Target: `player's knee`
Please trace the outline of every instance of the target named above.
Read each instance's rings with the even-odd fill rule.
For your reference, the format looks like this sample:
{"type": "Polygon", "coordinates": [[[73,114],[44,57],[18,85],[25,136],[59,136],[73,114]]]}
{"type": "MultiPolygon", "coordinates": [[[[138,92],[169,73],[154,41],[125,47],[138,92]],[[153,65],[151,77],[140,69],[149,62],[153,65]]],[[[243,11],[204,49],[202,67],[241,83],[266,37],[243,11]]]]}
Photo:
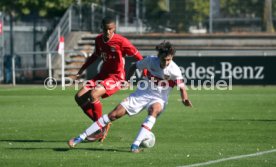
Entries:
{"type": "Polygon", "coordinates": [[[110,120],[110,121],[114,121],[119,118],[118,117],[114,112],[110,112],[112,113],[108,114],[108,116],[110,120]]]}
{"type": "Polygon", "coordinates": [[[108,114],[108,116],[111,121],[115,121],[115,120],[120,118],[124,116],[125,114],[126,116],[126,110],[120,105],[118,105],[113,111],[108,114]]]}
{"type": "Polygon", "coordinates": [[[92,101],[96,101],[99,100],[99,96],[95,91],[91,91],[91,92],[90,96],[92,101]]]}
{"type": "Polygon", "coordinates": [[[149,115],[156,117],[154,118],[156,118],[160,115],[161,111],[155,110],[151,111],[150,110],[149,115]]]}
{"type": "Polygon", "coordinates": [[[151,115],[155,117],[156,118],[161,114],[162,110],[162,108],[158,107],[151,107],[149,111],[149,115],[151,115]]]}
{"type": "Polygon", "coordinates": [[[78,105],[82,105],[82,101],[80,96],[77,94],[75,96],[75,100],[78,105]]]}

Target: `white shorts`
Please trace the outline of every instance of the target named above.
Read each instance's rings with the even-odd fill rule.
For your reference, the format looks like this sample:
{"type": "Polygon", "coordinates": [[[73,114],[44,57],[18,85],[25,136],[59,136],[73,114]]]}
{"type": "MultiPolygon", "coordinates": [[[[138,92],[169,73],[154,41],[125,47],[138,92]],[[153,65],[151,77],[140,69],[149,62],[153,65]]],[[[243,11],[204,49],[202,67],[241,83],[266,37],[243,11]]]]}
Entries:
{"type": "Polygon", "coordinates": [[[130,116],[135,115],[142,111],[144,109],[148,109],[152,104],[156,103],[160,103],[162,108],[162,110],[163,112],[167,102],[162,99],[147,93],[144,91],[137,91],[133,93],[130,96],[123,100],[120,104],[125,108],[127,112],[130,116]]]}

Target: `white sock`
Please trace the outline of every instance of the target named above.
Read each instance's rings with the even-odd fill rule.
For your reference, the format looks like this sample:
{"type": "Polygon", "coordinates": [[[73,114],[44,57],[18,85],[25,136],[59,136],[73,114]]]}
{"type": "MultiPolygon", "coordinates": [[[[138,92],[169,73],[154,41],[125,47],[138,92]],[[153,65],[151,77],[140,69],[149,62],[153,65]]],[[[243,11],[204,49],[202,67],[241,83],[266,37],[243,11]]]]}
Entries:
{"type": "Polygon", "coordinates": [[[81,134],[79,135],[83,140],[88,136],[94,133],[100,129],[101,129],[107,125],[110,121],[110,119],[109,119],[107,114],[104,115],[98,119],[99,120],[95,122],[81,134]]]}
{"type": "Polygon", "coordinates": [[[152,116],[148,116],[145,120],[136,138],[133,143],[134,144],[138,146],[140,145],[142,141],[146,138],[147,134],[150,132],[156,121],[156,118],[152,116]]]}

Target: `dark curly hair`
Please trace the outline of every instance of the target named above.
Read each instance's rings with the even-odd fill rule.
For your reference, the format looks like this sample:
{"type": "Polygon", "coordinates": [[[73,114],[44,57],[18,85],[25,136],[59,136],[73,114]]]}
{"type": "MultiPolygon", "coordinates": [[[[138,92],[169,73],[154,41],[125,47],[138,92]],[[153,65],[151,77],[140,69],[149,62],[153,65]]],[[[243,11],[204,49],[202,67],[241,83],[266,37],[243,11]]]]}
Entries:
{"type": "Polygon", "coordinates": [[[115,23],[115,19],[114,18],[110,16],[107,16],[103,18],[102,21],[102,25],[110,24],[111,23],[115,23]]]}
{"type": "Polygon", "coordinates": [[[166,57],[168,55],[172,55],[173,57],[176,51],[172,44],[168,41],[163,41],[163,42],[156,46],[156,50],[158,51],[158,55],[164,55],[165,53],[166,57]]]}

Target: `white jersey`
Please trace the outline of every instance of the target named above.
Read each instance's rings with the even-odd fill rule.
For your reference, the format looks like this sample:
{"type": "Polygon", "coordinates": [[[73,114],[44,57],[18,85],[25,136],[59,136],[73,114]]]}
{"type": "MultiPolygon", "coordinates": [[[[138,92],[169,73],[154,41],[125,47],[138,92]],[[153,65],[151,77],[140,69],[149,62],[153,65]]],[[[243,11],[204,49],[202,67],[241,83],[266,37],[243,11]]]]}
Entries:
{"type": "Polygon", "coordinates": [[[150,56],[136,63],[137,68],[141,70],[146,69],[148,70],[148,79],[144,80],[141,80],[141,85],[138,81],[137,90],[128,97],[121,102],[120,104],[125,108],[129,115],[134,115],[146,108],[148,109],[152,104],[156,103],[160,103],[163,111],[168,101],[168,95],[173,87],[180,82],[177,82],[183,79],[181,72],[178,66],[172,61],[170,63],[166,68],[162,69],[160,66],[160,61],[158,57],[154,56],[150,56]]]}
{"type": "MultiPolygon", "coordinates": [[[[141,70],[146,69],[148,70],[148,77],[146,80],[148,85],[147,89],[143,88],[142,89],[155,96],[159,97],[166,101],[167,101],[168,95],[172,89],[177,83],[177,81],[182,80],[183,80],[183,77],[180,69],[177,64],[173,61],[171,61],[169,65],[163,69],[160,66],[160,59],[156,56],[149,56],[136,63],[137,68],[141,70]]],[[[139,86],[138,87],[138,89],[141,89],[139,86]]]]}

